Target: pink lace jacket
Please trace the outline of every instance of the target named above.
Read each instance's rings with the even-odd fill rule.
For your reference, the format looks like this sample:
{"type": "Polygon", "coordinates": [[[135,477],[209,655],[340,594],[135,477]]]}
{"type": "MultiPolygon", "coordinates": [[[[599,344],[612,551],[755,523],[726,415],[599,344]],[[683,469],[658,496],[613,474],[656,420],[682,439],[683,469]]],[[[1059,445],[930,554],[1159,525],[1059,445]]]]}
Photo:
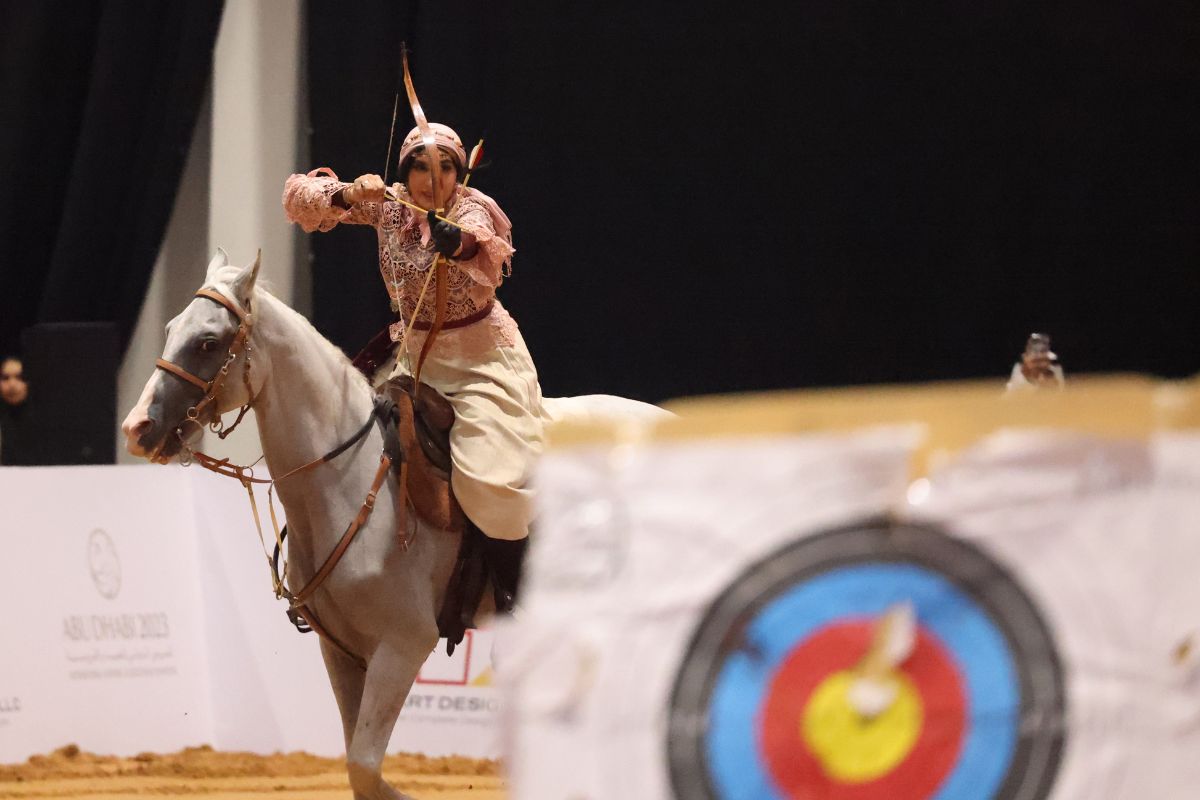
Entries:
{"type": "MultiPolygon", "coordinates": [[[[433,323],[438,277],[432,276],[419,310],[416,306],[435,258],[426,218],[397,202],[361,203],[345,210],[332,205],[331,195],[350,184],[339,181],[333,171],[323,168],[304,174],[294,174],[286,180],[282,201],[288,220],[298,224],[307,232],[328,231],[340,223],[373,225],[377,230],[380,272],[399,320],[390,327],[393,340],[406,345],[414,360],[423,344],[426,332],[414,329],[410,341],[403,343],[404,332],[414,315],[423,323],[433,323]]],[[[511,272],[511,257],[514,251],[507,229],[498,235],[491,208],[504,217],[489,197],[457,185],[456,199],[446,216],[476,238],[478,248],[473,258],[462,260],[447,259],[447,323],[473,315],[495,300],[495,290],[511,272]]],[[[499,302],[495,302],[490,313],[479,322],[441,331],[430,354],[445,357],[470,357],[500,346],[512,346],[517,338],[517,324],[499,302]]],[[[396,184],[391,188],[404,199],[410,199],[402,185],[396,184]]]]}

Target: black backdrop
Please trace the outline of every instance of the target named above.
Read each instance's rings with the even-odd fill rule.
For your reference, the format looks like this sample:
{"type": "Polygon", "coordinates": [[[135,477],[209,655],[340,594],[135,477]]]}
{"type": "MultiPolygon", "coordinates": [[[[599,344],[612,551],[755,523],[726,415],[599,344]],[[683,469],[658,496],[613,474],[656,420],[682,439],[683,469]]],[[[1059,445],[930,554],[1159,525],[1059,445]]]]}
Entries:
{"type": "MultiPolygon", "coordinates": [[[[475,179],[513,217],[518,254],[501,296],[521,325],[549,395],[607,391],[648,399],[700,392],[1004,375],[1031,330],[1048,330],[1069,371],[1133,370],[1183,377],[1200,369],[1200,7],[1192,0],[1109,3],[956,2],[870,3],[829,0],[766,4],[480,3],[360,3],[350,6],[311,0],[309,26],[313,166],[329,164],[345,178],[382,170],[399,57],[388,45],[406,37],[415,51],[414,74],[427,114],[456,128],[470,144],[486,128],[492,167],[475,179]]],[[[317,323],[350,351],[385,319],[384,293],[375,274],[371,232],[354,230],[314,237],[317,323]]],[[[402,107],[399,136],[412,124],[402,107]]]]}
{"type": "Polygon", "coordinates": [[[21,329],[36,323],[113,322],[122,348],[134,327],[167,224],[211,68],[213,48],[222,9],[221,0],[173,0],[167,4],[131,0],[49,0],[33,3],[0,0],[0,351],[15,351],[21,329]]]}
{"type": "MultiPolygon", "coordinates": [[[[308,0],[307,46],[313,158],[296,169],[329,164],[345,177],[383,168],[401,38],[413,46],[417,84],[431,117],[454,125],[470,143],[486,129],[492,166],[476,179],[514,218],[517,249],[514,278],[500,291],[531,345],[547,394],[610,391],[650,400],[698,392],[1002,375],[1032,329],[1049,330],[1070,371],[1136,370],[1180,377],[1200,370],[1200,103],[1200,12],[1195,0],[1118,3],[940,2],[871,4],[838,0],[761,4],[522,3],[308,0]]],[[[114,320],[127,334],[159,243],[207,72],[220,4],[206,0],[166,5],[107,0],[90,3],[3,4],[0,232],[0,346],[11,347],[18,328],[36,321],[114,320]]],[[[313,237],[315,322],[349,352],[387,320],[370,231],[349,229],[313,237]]]]}

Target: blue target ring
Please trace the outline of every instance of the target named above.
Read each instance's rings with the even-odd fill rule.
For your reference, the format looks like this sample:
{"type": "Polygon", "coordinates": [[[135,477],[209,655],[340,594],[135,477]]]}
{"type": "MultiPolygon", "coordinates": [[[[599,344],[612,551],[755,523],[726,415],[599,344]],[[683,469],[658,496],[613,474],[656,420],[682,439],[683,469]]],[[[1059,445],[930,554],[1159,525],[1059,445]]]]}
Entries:
{"type": "Polygon", "coordinates": [[[933,800],[974,800],[992,795],[1008,770],[1015,745],[1020,696],[1017,673],[1003,634],[979,605],[941,575],[913,564],[865,564],[834,569],[791,589],[766,604],[749,623],[744,634],[749,648],[732,654],[723,664],[712,693],[706,749],[712,777],[722,797],[764,800],[783,800],[762,770],[755,737],[756,715],[772,676],[795,647],[819,629],[848,617],[877,617],[897,602],[913,602],[919,621],[947,647],[965,681],[971,722],[959,761],[933,800]]]}
{"type": "MultiPolygon", "coordinates": [[[[804,537],[748,568],[716,599],[699,625],[679,671],[671,701],[667,746],[673,790],[679,800],[787,800],[791,797],[823,797],[826,786],[842,785],[847,796],[885,800],[1043,800],[1051,792],[1064,749],[1065,683],[1051,633],[1033,601],[1002,566],[975,545],[932,528],[877,521],[804,537]],[[774,773],[765,764],[781,754],[792,763],[790,738],[767,759],[760,739],[767,698],[788,698],[772,709],[790,708],[825,671],[801,666],[799,683],[778,680],[790,664],[812,665],[812,646],[828,650],[829,632],[874,619],[903,601],[913,605],[920,633],[933,643],[946,672],[928,691],[958,683],[956,750],[940,749],[942,770],[922,772],[926,785],[919,788],[902,776],[925,768],[930,750],[914,749],[891,778],[855,778],[843,784],[832,772],[808,786],[810,772],[774,773]],[[775,778],[786,774],[803,782],[785,791],[775,778]]],[[[846,645],[836,645],[834,661],[846,652],[846,645]]],[[[940,743],[950,741],[940,734],[929,733],[940,743]]]]}

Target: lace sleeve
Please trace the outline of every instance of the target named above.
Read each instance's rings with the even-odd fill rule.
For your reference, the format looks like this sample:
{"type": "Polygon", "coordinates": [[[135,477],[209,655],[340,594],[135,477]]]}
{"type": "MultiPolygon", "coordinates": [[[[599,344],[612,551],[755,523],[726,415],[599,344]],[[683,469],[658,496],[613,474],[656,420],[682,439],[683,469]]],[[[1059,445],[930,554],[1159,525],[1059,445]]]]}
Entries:
{"type": "Polygon", "coordinates": [[[499,286],[505,277],[511,274],[511,257],[515,251],[509,240],[496,234],[488,211],[482,205],[465,198],[459,201],[462,206],[462,210],[455,220],[458,225],[476,238],[478,248],[473,258],[456,261],[459,268],[480,284],[493,287],[499,286]]]}
{"type": "Polygon", "coordinates": [[[292,174],[285,183],[282,201],[288,222],[298,223],[305,232],[328,231],[341,222],[352,224],[375,224],[379,217],[379,206],[374,203],[360,203],[348,209],[337,208],[330,203],[332,195],[349,184],[339,181],[333,171],[326,168],[320,168],[306,174],[292,174]],[[328,175],[320,175],[323,171],[328,175]]]}

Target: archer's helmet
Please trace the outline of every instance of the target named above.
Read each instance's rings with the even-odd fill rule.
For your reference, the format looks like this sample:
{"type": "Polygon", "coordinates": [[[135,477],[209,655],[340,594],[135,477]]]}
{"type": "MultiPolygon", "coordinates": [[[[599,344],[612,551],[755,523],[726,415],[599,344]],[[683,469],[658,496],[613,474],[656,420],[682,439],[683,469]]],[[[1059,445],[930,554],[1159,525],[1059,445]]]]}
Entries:
{"type": "MultiPolygon", "coordinates": [[[[459,179],[463,177],[467,155],[461,139],[455,131],[448,126],[438,123],[428,123],[434,134],[439,148],[448,154],[455,164],[459,179]]],[[[402,182],[407,182],[407,175],[413,159],[418,152],[423,150],[424,144],[419,128],[414,127],[406,136],[400,150],[398,176],[402,182]]]]}

